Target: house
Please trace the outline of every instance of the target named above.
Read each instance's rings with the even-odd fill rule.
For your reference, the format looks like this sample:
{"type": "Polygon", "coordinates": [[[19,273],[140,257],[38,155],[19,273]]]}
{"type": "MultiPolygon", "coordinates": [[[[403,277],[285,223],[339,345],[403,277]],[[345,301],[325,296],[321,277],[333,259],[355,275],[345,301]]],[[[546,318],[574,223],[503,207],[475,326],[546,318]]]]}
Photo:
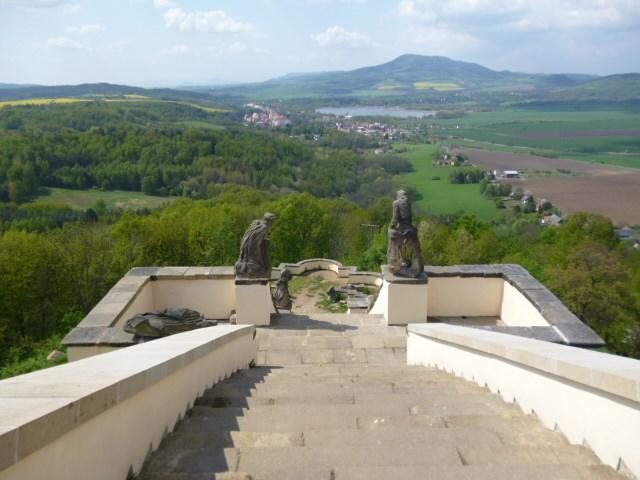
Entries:
{"type": "Polygon", "coordinates": [[[627,226],[615,230],[615,232],[619,239],[623,241],[630,241],[635,239],[637,235],[636,231],[633,229],[627,226]]]}
{"type": "Polygon", "coordinates": [[[520,174],[518,171],[514,170],[505,170],[504,173],[504,177],[507,178],[520,178],[520,174]]]}
{"type": "Polygon", "coordinates": [[[564,220],[564,218],[554,213],[554,214],[546,216],[541,220],[541,224],[545,226],[559,226],[564,220]]]}

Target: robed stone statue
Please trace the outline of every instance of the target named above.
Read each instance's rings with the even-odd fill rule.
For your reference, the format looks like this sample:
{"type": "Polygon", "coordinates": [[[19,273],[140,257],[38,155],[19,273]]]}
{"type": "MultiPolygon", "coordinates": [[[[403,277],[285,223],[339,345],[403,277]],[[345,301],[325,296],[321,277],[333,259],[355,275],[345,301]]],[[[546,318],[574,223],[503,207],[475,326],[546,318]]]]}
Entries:
{"type": "Polygon", "coordinates": [[[274,305],[277,310],[283,310],[292,311],[293,299],[289,291],[289,282],[293,276],[289,270],[284,269],[281,274],[272,295],[274,305]]]}
{"type": "Polygon", "coordinates": [[[424,275],[424,269],[417,229],[412,225],[412,208],[407,194],[404,190],[397,191],[397,199],[393,202],[392,219],[388,231],[388,237],[389,241],[387,254],[390,273],[400,277],[417,278],[424,275]]]}
{"type": "Polygon", "coordinates": [[[240,252],[239,258],[235,265],[235,272],[238,279],[270,279],[272,269],[270,251],[270,243],[267,237],[271,229],[276,218],[274,214],[270,213],[266,213],[261,220],[255,220],[245,233],[241,241],[240,252]]]}

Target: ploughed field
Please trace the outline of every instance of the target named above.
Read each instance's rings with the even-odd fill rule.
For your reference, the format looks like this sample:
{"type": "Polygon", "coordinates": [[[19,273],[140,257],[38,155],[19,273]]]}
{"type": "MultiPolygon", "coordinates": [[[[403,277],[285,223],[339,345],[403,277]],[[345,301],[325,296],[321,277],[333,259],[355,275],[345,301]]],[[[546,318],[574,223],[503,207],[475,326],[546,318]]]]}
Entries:
{"type": "Polygon", "coordinates": [[[524,179],[509,179],[514,188],[520,187],[533,193],[536,198],[546,198],[562,209],[564,213],[569,214],[579,211],[586,211],[600,214],[610,217],[614,223],[640,224],[640,170],[636,169],[578,161],[504,152],[499,152],[477,149],[460,149],[459,151],[469,156],[470,161],[479,166],[490,169],[507,170],[518,170],[524,172],[524,179]]]}

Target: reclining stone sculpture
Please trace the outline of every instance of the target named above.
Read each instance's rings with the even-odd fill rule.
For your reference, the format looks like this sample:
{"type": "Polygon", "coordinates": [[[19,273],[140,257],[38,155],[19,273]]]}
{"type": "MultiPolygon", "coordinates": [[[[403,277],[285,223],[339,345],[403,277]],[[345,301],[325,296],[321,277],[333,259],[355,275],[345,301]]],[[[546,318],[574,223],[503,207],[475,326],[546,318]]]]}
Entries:
{"type": "Polygon", "coordinates": [[[164,337],[183,332],[206,327],[218,325],[216,321],[208,320],[200,313],[196,311],[184,308],[171,308],[158,311],[139,314],[126,321],[124,327],[124,331],[134,335],[134,341],[143,342],[152,339],[164,337]]]}

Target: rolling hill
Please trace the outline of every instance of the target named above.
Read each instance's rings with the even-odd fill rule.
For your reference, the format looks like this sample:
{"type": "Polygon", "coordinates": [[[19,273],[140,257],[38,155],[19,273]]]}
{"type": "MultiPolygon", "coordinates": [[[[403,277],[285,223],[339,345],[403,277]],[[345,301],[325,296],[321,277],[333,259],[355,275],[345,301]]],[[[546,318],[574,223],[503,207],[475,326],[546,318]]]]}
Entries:
{"type": "Polygon", "coordinates": [[[274,98],[309,97],[331,95],[365,96],[372,95],[401,95],[405,94],[468,91],[548,90],[554,88],[564,88],[576,86],[596,78],[590,75],[568,74],[544,75],[492,70],[478,64],[453,60],[445,57],[437,56],[403,55],[389,62],[379,65],[348,71],[290,75],[260,83],[224,88],[215,90],[251,97],[274,98]]]}
{"type": "Polygon", "coordinates": [[[72,97],[70,98],[93,96],[115,96],[134,95],[146,97],[181,100],[195,100],[209,98],[206,93],[185,90],[163,89],[148,89],[124,85],[118,85],[106,83],[93,83],[89,84],[70,85],[52,86],[23,86],[0,88],[0,101],[19,100],[23,100],[37,98],[51,98],[72,97]]]}

